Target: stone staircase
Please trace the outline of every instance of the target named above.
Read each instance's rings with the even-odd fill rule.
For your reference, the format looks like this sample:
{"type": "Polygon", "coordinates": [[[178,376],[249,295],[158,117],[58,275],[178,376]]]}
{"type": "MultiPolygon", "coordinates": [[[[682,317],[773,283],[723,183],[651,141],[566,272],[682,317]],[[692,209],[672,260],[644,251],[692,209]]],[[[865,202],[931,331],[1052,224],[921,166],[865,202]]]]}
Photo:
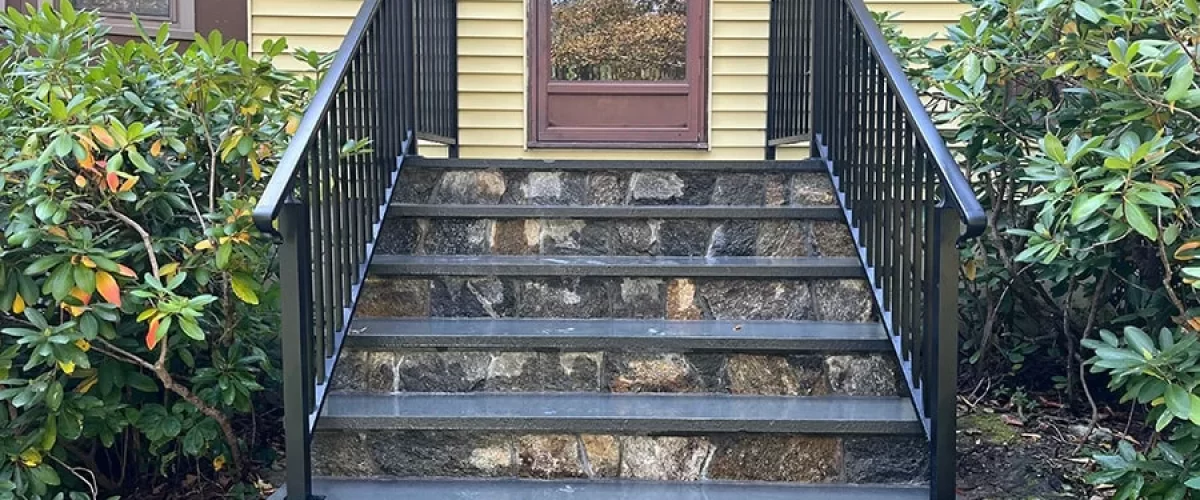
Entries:
{"type": "Polygon", "coordinates": [[[864,275],[823,166],[808,162],[555,162],[414,159],[406,162],[313,442],[315,490],[329,498],[509,499],[867,499],[928,498],[927,443],[900,376],[890,341],[878,321],[864,275]]]}

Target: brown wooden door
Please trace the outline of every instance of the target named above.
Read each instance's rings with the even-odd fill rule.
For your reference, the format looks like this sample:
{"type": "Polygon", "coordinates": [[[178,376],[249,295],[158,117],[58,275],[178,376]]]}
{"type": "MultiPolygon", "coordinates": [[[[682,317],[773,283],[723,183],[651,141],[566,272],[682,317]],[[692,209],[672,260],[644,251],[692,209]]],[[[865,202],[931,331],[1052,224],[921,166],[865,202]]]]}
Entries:
{"type": "Polygon", "coordinates": [[[637,147],[702,147],[706,141],[707,0],[532,0],[530,146],[637,147]]]}

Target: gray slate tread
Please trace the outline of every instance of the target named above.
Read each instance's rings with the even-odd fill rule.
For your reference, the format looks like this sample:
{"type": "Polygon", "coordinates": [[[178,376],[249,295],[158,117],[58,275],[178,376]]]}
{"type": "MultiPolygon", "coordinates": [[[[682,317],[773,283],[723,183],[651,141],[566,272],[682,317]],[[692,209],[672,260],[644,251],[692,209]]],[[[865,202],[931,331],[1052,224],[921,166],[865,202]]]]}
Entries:
{"type": "Polygon", "coordinates": [[[658,170],[703,171],[726,173],[785,172],[813,172],[828,173],[827,169],[820,161],[812,160],[788,161],[705,161],[675,160],[570,160],[462,159],[410,158],[405,160],[405,168],[476,169],[583,171],[635,171],[658,170]]]}
{"type": "Polygon", "coordinates": [[[861,278],[865,275],[857,258],[804,257],[790,258],[761,257],[593,256],[556,256],[376,255],[370,271],[377,275],[429,276],[562,276],[713,277],[736,278],[861,278]]]}
{"type": "Polygon", "coordinates": [[[712,394],[507,393],[399,393],[386,395],[341,393],[330,395],[318,424],[323,429],[384,430],[469,430],[551,432],[675,433],[727,432],[831,434],[895,434],[918,435],[923,431],[910,399],[895,397],[827,397],[751,396],[712,394]]]}
{"type": "Polygon", "coordinates": [[[599,349],[636,350],[769,352],[836,351],[869,351],[890,352],[893,346],[879,323],[851,323],[796,321],[730,321],[720,320],[686,321],[625,319],[377,318],[359,318],[353,324],[346,345],[353,348],[552,349],[583,350],[599,349]]]}
{"type": "Polygon", "coordinates": [[[740,219],[771,219],[844,221],[843,211],[835,206],[774,206],[716,205],[656,205],[652,206],[622,205],[604,206],[594,205],[498,205],[476,204],[425,204],[393,203],[389,212],[389,217],[456,218],[488,218],[492,219],[521,218],[621,219],[713,219],[717,220],[740,219]]]}
{"type": "MultiPolygon", "coordinates": [[[[930,498],[926,487],[905,486],[841,485],[806,485],[770,483],[724,482],[687,482],[619,480],[593,480],[465,479],[352,479],[314,478],[315,494],[326,495],[326,500],[401,499],[424,500],[914,500],[930,498]]],[[[282,493],[271,497],[282,500],[282,493]]]]}

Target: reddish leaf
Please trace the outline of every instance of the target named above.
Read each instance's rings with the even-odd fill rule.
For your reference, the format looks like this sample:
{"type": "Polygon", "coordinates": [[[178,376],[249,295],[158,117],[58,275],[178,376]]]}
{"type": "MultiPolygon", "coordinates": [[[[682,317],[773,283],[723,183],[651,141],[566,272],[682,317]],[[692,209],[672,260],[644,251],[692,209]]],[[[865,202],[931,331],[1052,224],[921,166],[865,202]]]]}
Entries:
{"type": "Polygon", "coordinates": [[[92,134],[95,138],[98,141],[106,147],[113,150],[116,146],[116,142],[106,129],[98,125],[92,125],[91,130],[92,134]]]}
{"type": "Polygon", "coordinates": [[[157,335],[160,323],[158,318],[150,320],[148,331],[145,339],[147,347],[150,349],[154,349],[157,344],[160,340],[157,335]]]}
{"type": "Polygon", "coordinates": [[[127,266],[123,265],[118,265],[118,271],[120,275],[131,278],[136,278],[136,272],[127,266]]]}
{"type": "Polygon", "coordinates": [[[96,281],[97,291],[110,303],[119,307],[121,306],[121,300],[120,289],[114,278],[108,273],[104,271],[97,271],[96,276],[96,281]]]}
{"type": "Polygon", "coordinates": [[[119,190],[121,182],[120,177],[114,172],[108,172],[106,175],[106,182],[108,187],[112,192],[116,192],[119,190]]]}

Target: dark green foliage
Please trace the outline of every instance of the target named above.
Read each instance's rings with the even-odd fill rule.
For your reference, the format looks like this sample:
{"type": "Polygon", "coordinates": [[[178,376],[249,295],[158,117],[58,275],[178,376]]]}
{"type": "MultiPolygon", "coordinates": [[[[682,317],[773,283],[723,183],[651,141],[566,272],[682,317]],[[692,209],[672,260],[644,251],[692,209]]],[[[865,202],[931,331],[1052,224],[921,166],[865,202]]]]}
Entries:
{"type": "MultiPolygon", "coordinates": [[[[263,388],[278,385],[275,357],[278,316],[271,241],[256,231],[248,215],[294,128],[315,85],[313,79],[276,70],[271,60],[287,49],[284,42],[265,42],[262,56],[253,56],[245,43],[223,40],[219,34],[197,38],[186,50],[168,41],[166,29],[125,46],[108,43],[97,16],[61,2],[61,11],[45,6],[28,15],[11,10],[0,16],[0,205],[0,451],[0,498],[90,498],[146,486],[152,476],[210,475],[245,470],[245,451],[261,444],[260,432],[269,434],[278,404],[263,388]]],[[[316,70],[329,59],[301,52],[316,70]]]]}
{"type": "Polygon", "coordinates": [[[1093,370],[1113,377],[1109,388],[1150,407],[1151,424],[1170,435],[1145,457],[1130,448],[1100,460],[1105,471],[1093,479],[1121,482],[1120,497],[1184,498],[1197,459],[1192,434],[1199,428],[1185,412],[1198,390],[1191,374],[1198,354],[1194,339],[1200,324],[1199,268],[1192,262],[1200,249],[1200,134],[1200,9],[1195,0],[974,0],[973,9],[949,30],[950,44],[913,56],[916,83],[931,100],[989,210],[991,232],[965,250],[963,308],[966,322],[964,350],[976,376],[1013,375],[1019,380],[1053,380],[1068,400],[1081,401],[1085,360],[1094,349],[1093,370]],[[1092,340],[1105,328],[1126,331],[1123,340],[1105,332],[1102,341],[1092,340]],[[1155,392],[1164,397],[1140,397],[1155,392]]]}

